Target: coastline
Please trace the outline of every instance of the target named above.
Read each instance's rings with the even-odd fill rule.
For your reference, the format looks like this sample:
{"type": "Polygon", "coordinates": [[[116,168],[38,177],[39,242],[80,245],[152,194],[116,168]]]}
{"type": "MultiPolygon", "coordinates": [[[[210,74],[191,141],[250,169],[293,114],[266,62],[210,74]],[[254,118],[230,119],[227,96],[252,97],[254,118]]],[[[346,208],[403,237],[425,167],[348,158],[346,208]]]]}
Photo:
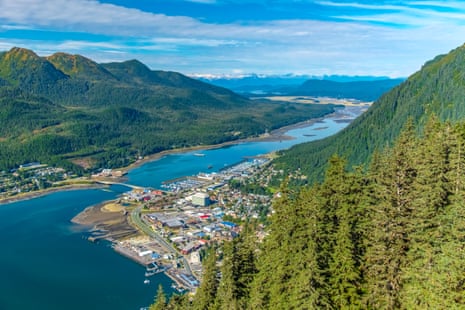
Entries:
{"type": "MultiPolygon", "coordinates": [[[[273,130],[270,133],[266,133],[256,137],[252,137],[229,141],[218,144],[206,145],[200,145],[189,147],[165,150],[154,154],[148,155],[141,159],[125,167],[115,168],[115,170],[119,170],[126,174],[131,170],[149,162],[157,160],[168,155],[194,151],[217,149],[227,146],[250,142],[261,142],[285,140],[292,140],[296,138],[284,134],[291,130],[309,126],[325,118],[337,115],[338,111],[335,111],[322,117],[309,119],[304,121],[284,126],[273,130]]],[[[53,193],[64,191],[84,189],[105,188],[106,186],[99,183],[95,180],[88,178],[88,184],[77,183],[64,185],[31,192],[23,193],[13,196],[2,198],[0,198],[0,205],[37,198],[43,196],[53,193]]]]}
{"type": "Polygon", "coordinates": [[[258,136],[229,141],[218,144],[207,145],[203,145],[165,150],[154,154],[148,155],[141,159],[125,167],[115,168],[115,170],[119,170],[125,173],[146,163],[157,160],[167,155],[176,154],[193,151],[209,150],[222,148],[228,146],[251,142],[270,142],[284,140],[294,140],[295,138],[291,136],[285,135],[286,132],[295,129],[297,129],[309,126],[327,117],[337,115],[338,111],[335,111],[322,117],[310,119],[278,128],[273,130],[269,133],[258,136]]]}
{"type": "MultiPolygon", "coordinates": [[[[138,229],[131,225],[126,213],[116,209],[106,208],[107,205],[112,204],[117,200],[107,200],[86,208],[74,216],[69,222],[89,228],[87,230],[90,234],[87,240],[94,242],[104,239],[115,245],[119,238],[126,238],[132,236],[136,236],[141,233],[138,229]]],[[[318,118],[314,118],[303,121],[278,128],[268,133],[258,136],[235,140],[213,145],[201,145],[190,147],[167,150],[147,156],[125,167],[115,168],[115,170],[121,170],[124,174],[131,170],[149,162],[155,161],[168,155],[196,151],[217,149],[232,145],[251,142],[261,142],[287,140],[292,140],[296,138],[286,135],[288,131],[305,127],[315,124],[326,118],[337,118],[340,114],[337,110],[318,118]]],[[[55,192],[98,188],[106,188],[107,185],[99,184],[97,179],[90,178],[85,180],[88,183],[73,183],[38,191],[20,194],[2,199],[0,197],[0,205],[19,201],[32,199],[50,194],[55,192]]],[[[177,287],[189,287],[168,268],[163,273],[175,283],[177,287]]],[[[145,266],[144,262],[140,260],[137,255],[129,255],[117,250],[115,246],[116,252],[141,265],[145,266]]]]}
{"type": "Polygon", "coordinates": [[[72,184],[49,188],[41,190],[31,192],[23,193],[13,196],[2,198],[0,198],[0,205],[12,203],[22,201],[28,200],[48,195],[54,193],[64,191],[91,189],[105,188],[107,186],[100,184],[95,183],[91,184],[72,184]]]}

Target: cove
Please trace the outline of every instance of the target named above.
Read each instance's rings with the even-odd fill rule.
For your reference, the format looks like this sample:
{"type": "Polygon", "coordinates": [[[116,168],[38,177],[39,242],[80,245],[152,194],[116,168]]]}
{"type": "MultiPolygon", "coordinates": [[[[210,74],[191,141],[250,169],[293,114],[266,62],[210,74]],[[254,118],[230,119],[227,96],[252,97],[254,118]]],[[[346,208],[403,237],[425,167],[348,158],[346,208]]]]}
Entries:
{"type": "MultiPolygon", "coordinates": [[[[69,222],[73,217],[87,207],[115,198],[128,188],[121,186],[113,186],[108,190],[95,189],[89,190],[78,190],[58,192],[29,200],[0,205],[0,242],[1,246],[0,265],[0,309],[36,309],[40,310],[71,309],[106,309],[137,310],[153,302],[158,285],[162,285],[166,293],[172,293],[171,280],[163,274],[152,276],[150,285],[144,284],[144,268],[113,251],[108,243],[102,242],[95,244],[86,240],[86,227],[77,226],[69,222]]],[[[138,185],[159,188],[163,181],[204,172],[217,171],[225,166],[240,162],[246,156],[254,156],[288,148],[295,144],[318,139],[334,134],[347,126],[348,122],[337,122],[341,115],[332,115],[307,127],[294,129],[284,133],[296,139],[270,142],[247,142],[216,149],[189,152],[169,155],[131,170],[128,175],[128,183],[138,185]],[[205,156],[194,156],[200,152],[205,156]]],[[[360,107],[347,107],[340,113],[354,117],[361,113],[360,107]]]]}

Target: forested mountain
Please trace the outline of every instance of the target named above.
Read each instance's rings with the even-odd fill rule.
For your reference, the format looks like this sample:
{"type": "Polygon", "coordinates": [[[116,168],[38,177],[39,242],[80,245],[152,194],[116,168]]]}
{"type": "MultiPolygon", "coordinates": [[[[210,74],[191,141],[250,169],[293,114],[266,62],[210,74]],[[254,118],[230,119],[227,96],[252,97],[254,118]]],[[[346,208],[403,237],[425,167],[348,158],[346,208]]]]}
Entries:
{"type": "Polygon", "coordinates": [[[319,141],[298,145],[284,152],[283,156],[276,160],[276,165],[288,171],[294,171],[298,169],[310,177],[308,181],[321,180],[328,160],[334,153],[346,158],[349,166],[366,163],[376,149],[380,150],[389,145],[396,139],[408,118],[412,118],[420,130],[427,118],[434,114],[442,120],[458,121],[465,118],[465,46],[461,46],[446,55],[439,56],[425,64],[422,69],[411,76],[404,82],[385,94],[371,106],[369,110],[349,125],[346,129],[331,137],[319,141]]]}
{"type": "Polygon", "coordinates": [[[465,309],[465,177],[465,104],[464,73],[465,47],[460,47],[447,55],[438,57],[427,64],[404,83],[385,95],[369,111],[342,133],[330,139],[291,150],[284,158],[288,160],[293,156],[304,158],[302,150],[310,152],[308,160],[295,166],[303,169],[318,159],[316,166],[319,170],[327,162],[324,176],[317,182],[300,187],[290,186],[285,179],[274,203],[267,234],[263,241],[258,240],[252,222],[244,226],[240,237],[224,245],[221,250],[212,250],[205,262],[205,272],[201,286],[192,300],[182,296],[175,296],[168,301],[159,298],[152,308],[175,309],[441,309],[465,309]],[[352,164],[356,162],[364,165],[348,169],[346,159],[333,154],[348,155],[352,164]],[[218,259],[222,264],[213,264],[218,259]]]}
{"type": "Polygon", "coordinates": [[[90,168],[123,166],[133,161],[138,157],[168,149],[205,144],[214,144],[260,134],[268,130],[332,112],[333,106],[328,107],[251,101],[226,89],[207,84],[175,72],[153,71],[135,59],[120,63],[99,64],[83,56],[57,53],[48,57],[40,57],[28,49],[15,48],[0,54],[0,170],[9,169],[27,162],[39,161],[51,164],[57,162],[68,167],[80,170],[75,164],[90,168]]]}
{"type": "Polygon", "coordinates": [[[366,172],[359,169],[347,172],[345,161],[337,156],[332,157],[323,182],[294,191],[284,183],[280,191],[281,195],[273,205],[274,212],[263,243],[258,241],[252,225],[246,225],[240,237],[224,245],[221,251],[212,251],[205,261],[203,282],[191,302],[186,296],[174,296],[168,304],[162,297],[154,304],[153,309],[380,309],[465,309],[465,252],[464,247],[465,229],[465,181],[463,174],[465,167],[465,124],[440,123],[433,115],[428,121],[419,137],[416,129],[410,121],[392,147],[376,154],[366,172]],[[220,269],[215,263],[217,259],[222,261],[220,269]]]}

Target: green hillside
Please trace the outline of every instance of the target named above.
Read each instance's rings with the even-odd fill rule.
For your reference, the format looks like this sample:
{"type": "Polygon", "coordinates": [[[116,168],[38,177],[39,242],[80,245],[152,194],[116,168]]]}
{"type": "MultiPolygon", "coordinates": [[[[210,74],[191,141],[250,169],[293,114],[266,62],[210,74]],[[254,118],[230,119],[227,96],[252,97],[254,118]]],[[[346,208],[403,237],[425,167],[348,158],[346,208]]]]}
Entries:
{"type": "Polygon", "coordinates": [[[228,90],[195,80],[178,73],[152,70],[136,60],[119,63],[99,64],[83,56],[57,53],[48,57],[40,57],[32,51],[20,48],[14,48],[0,54],[0,170],[10,169],[26,162],[38,161],[70,166],[77,162],[87,168],[124,166],[139,157],[173,148],[219,143],[257,135],[272,129],[332,112],[333,106],[318,106],[251,101],[228,90]]]}
{"type": "Polygon", "coordinates": [[[321,180],[328,160],[334,153],[347,158],[349,166],[366,163],[376,149],[380,150],[391,144],[398,135],[408,118],[412,118],[420,130],[428,117],[435,113],[441,120],[459,121],[465,117],[465,45],[452,51],[448,55],[439,56],[425,64],[421,70],[411,76],[404,82],[385,94],[363,115],[350,124],[346,129],[335,135],[326,139],[293,147],[276,160],[276,165],[290,171],[300,168],[312,180],[321,180]]]}
{"type": "MultiPolygon", "coordinates": [[[[175,296],[170,299],[158,298],[151,309],[357,309],[465,309],[465,207],[465,155],[465,82],[464,75],[465,47],[460,47],[447,55],[438,57],[428,63],[404,83],[386,94],[365,114],[341,133],[331,138],[293,148],[278,160],[278,164],[291,169],[300,168],[319,181],[300,187],[290,186],[288,178],[283,182],[275,199],[265,232],[252,217],[242,228],[241,235],[211,251],[205,260],[201,285],[194,296],[175,296]],[[366,169],[347,169],[347,161],[334,153],[349,157],[349,164],[364,164],[366,169]]],[[[161,289],[158,296],[163,296],[161,289]]]]}
{"type": "Polygon", "coordinates": [[[167,303],[160,292],[152,309],[268,309],[272,310],[303,309],[465,309],[465,254],[464,247],[465,207],[465,184],[463,176],[465,161],[463,154],[465,143],[465,123],[454,125],[443,123],[432,117],[425,126],[419,138],[413,125],[409,123],[391,148],[386,149],[375,157],[367,171],[346,171],[344,159],[332,156],[323,183],[303,187],[297,192],[288,188],[285,182],[280,190],[280,197],[275,199],[269,225],[263,241],[257,238],[258,225],[244,225],[240,237],[224,243],[220,250],[212,251],[204,262],[202,282],[195,295],[174,296],[167,303]]]}

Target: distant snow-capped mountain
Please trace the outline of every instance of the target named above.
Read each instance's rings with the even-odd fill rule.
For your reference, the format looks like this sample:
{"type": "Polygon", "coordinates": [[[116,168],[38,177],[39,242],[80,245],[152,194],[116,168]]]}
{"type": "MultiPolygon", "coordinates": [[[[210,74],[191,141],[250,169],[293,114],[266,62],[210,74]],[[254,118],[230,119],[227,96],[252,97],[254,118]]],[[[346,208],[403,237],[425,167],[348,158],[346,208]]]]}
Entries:
{"type": "Polygon", "coordinates": [[[210,74],[191,74],[190,77],[198,79],[205,82],[232,90],[239,93],[251,95],[276,94],[285,94],[294,93],[302,87],[307,81],[316,80],[329,81],[341,83],[356,82],[369,82],[385,80],[390,80],[390,77],[380,76],[356,76],[334,75],[315,76],[309,75],[288,74],[278,75],[252,74],[241,74],[237,75],[229,74],[220,75],[210,74]]]}

